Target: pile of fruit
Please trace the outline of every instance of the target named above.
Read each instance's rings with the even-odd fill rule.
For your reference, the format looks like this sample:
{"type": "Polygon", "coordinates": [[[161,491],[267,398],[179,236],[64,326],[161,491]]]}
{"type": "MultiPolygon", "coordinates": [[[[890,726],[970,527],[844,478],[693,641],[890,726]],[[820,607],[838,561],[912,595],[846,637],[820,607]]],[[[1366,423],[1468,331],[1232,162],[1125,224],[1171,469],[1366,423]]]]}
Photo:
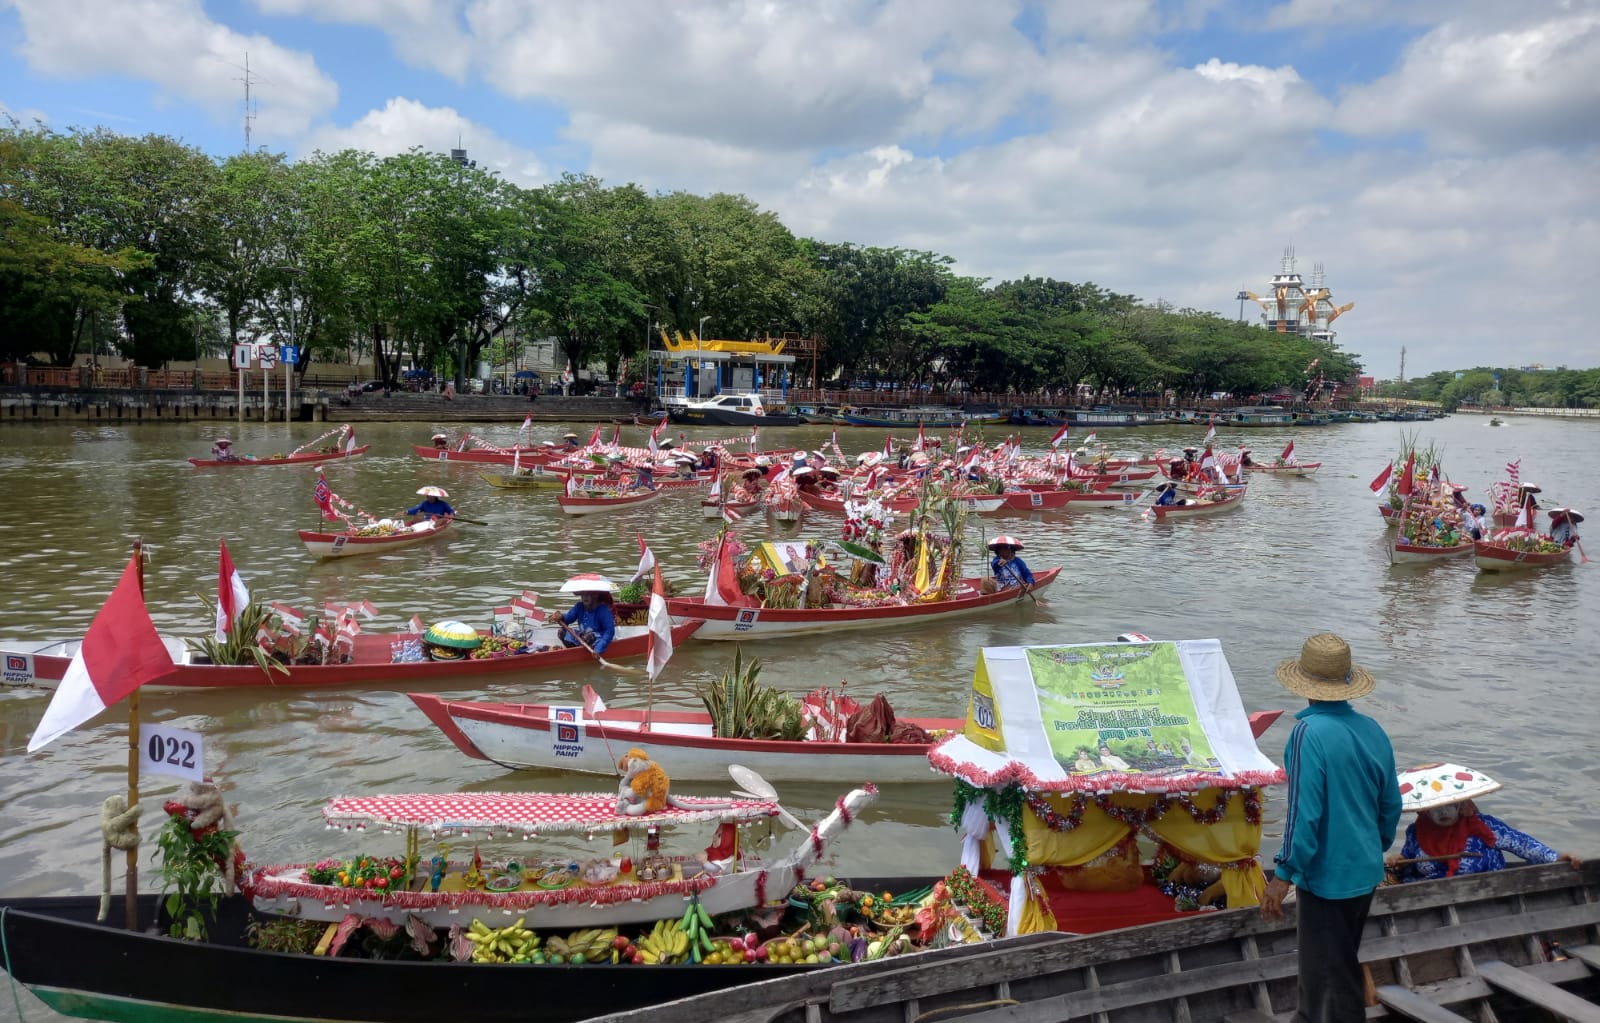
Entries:
{"type": "Polygon", "coordinates": [[[553,964],[570,963],[576,965],[609,961],[613,963],[620,961],[620,949],[627,941],[620,937],[615,927],[584,929],[570,934],[564,938],[553,936],[546,940],[542,957],[536,953],[532,961],[536,963],[545,962],[553,964]]]}
{"type": "Polygon", "coordinates": [[[345,861],[326,859],[307,869],[307,876],[310,883],[382,891],[392,886],[401,887],[407,875],[405,862],[395,857],[373,857],[359,856],[345,861]]]}
{"type": "Polygon", "coordinates": [[[527,645],[525,641],[507,636],[501,635],[490,635],[483,638],[480,646],[470,652],[470,658],[475,659],[499,658],[521,653],[525,650],[527,645]]]}
{"type": "Polygon", "coordinates": [[[384,520],[360,527],[355,530],[355,535],[359,537],[373,537],[394,535],[400,531],[399,527],[394,523],[388,520],[384,520]]]}
{"type": "Polygon", "coordinates": [[[479,919],[474,918],[464,935],[473,945],[471,961],[475,963],[527,963],[542,962],[546,959],[540,951],[541,940],[538,935],[523,926],[525,918],[519,917],[513,924],[497,929],[491,929],[479,919]]]}

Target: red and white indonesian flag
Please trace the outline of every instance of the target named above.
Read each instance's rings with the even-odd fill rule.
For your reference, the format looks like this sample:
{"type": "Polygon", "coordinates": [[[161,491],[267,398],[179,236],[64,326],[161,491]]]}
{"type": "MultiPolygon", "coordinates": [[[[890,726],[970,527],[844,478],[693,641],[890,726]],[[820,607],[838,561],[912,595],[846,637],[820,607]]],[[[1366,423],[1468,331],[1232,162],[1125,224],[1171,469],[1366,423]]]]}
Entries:
{"type": "Polygon", "coordinates": [[[892,457],[894,453],[892,435],[886,435],[883,451],[884,458],[892,457]]]}
{"type": "Polygon", "coordinates": [[[1206,432],[1203,438],[1203,443],[1210,444],[1216,437],[1214,422],[1209,422],[1206,432]]]}
{"type": "Polygon", "coordinates": [[[1294,457],[1294,441],[1291,439],[1282,451],[1280,455],[1280,461],[1287,463],[1292,461],[1294,457]]]}
{"type": "Polygon", "coordinates": [[[647,446],[651,454],[655,455],[659,453],[659,449],[657,439],[667,423],[667,419],[663,418],[657,424],[651,432],[648,439],[647,446]]]}
{"type": "Polygon", "coordinates": [[[1386,465],[1369,486],[1372,492],[1376,494],[1382,492],[1388,483],[1393,473],[1393,464],[1391,463],[1386,465]]]}
{"type": "Polygon", "coordinates": [[[243,610],[250,602],[250,593],[232,562],[224,540],[220,544],[218,588],[214,639],[220,643],[233,631],[243,610]]]}
{"type": "Polygon", "coordinates": [[[32,753],[126,697],[142,685],[159,679],[174,671],[174,663],[151,620],[143,600],[136,559],[130,561],[103,608],[97,614],[66,671],[27,747],[32,753]]]}
{"type": "Polygon", "coordinates": [[[518,432],[520,434],[531,431],[532,422],[531,413],[525,415],[525,419],[518,432]]]}
{"type": "Polygon", "coordinates": [[[648,626],[647,649],[647,669],[649,678],[654,681],[673,654],[672,623],[665,599],[663,584],[659,566],[654,565],[652,557],[652,566],[654,573],[647,620],[648,626]]]}
{"type": "Polygon", "coordinates": [[[344,450],[346,456],[353,454],[357,446],[356,441],[355,432],[352,427],[346,425],[344,428],[346,436],[346,440],[344,450]]]}
{"type": "Polygon", "coordinates": [[[637,569],[630,581],[634,581],[642,578],[649,574],[656,568],[657,564],[655,557],[643,538],[641,534],[636,533],[640,550],[640,558],[637,569]]]}
{"type": "Polygon", "coordinates": [[[575,495],[577,491],[577,478],[575,473],[569,473],[566,479],[565,488],[566,496],[571,497],[575,495]]]}
{"type": "Polygon", "coordinates": [[[1084,440],[1083,444],[1086,448],[1096,443],[1097,439],[1097,431],[1091,431],[1084,440]]]}
{"type": "Polygon", "coordinates": [[[1070,430],[1070,423],[1062,425],[1058,431],[1053,435],[1050,441],[1051,448],[1059,448],[1060,445],[1067,440],[1070,430]]]}
{"type": "Polygon", "coordinates": [[[919,419],[918,428],[918,436],[912,448],[913,451],[922,451],[927,447],[924,427],[923,423],[919,419]]]}
{"type": "Polygon", "coordinates": [[[753,426],[748,439],[749,447],[752,452],[756,451],[758,443],[758,427],[753,426]]]}
{"type": "Polygon", "coordinates": [[[600,446],[602,426],[597,423],[586,446],[587,449],[593,449],[600,446]]]}

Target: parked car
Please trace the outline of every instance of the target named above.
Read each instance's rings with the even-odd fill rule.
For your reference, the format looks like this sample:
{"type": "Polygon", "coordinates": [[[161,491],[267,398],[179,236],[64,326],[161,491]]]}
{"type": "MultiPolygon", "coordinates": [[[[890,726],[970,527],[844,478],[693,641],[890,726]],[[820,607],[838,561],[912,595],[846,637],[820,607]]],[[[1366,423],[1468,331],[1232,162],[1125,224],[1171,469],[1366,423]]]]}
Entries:
{"type": "Polygon", "coordinates": [[[379,379],[373,379],[363,382],[360,389],[364,392],[374,392],[383,390],[386,385],[386,381],[379,379]]]}

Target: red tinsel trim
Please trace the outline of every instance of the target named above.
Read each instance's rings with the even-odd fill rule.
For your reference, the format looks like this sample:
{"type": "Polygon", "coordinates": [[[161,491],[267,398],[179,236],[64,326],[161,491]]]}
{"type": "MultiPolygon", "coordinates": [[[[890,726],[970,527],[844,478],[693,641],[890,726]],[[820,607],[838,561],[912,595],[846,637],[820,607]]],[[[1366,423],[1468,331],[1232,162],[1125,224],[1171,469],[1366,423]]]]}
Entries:
{"type": "Polygon", "coordinates": [[[761,870],[757,875],[755,886],[756,905],[758,908],[766,906],[766,887],[768,874],[766,870],[761,870]]]}
{"type": "Polygon", "coordinates": [[[810,836],[812,845],[815,855],[820,858],[823,852],[824,847],[824,843],[817,828],[815,826],[811,829],[810,836]]]}
{"type": "Polygon", "coordinates": [[[847,826],[851,823],[853,819],[846,806],[844,798],[842,795],[836,799],[836,809],[840,815],[842,822],[847,826]]]}
{"type": "Polygon", "coordinates": [[[506,909],[524,909],[539,906],[575,904],[606,905],[635,900],[647,901],[661,896],[698,894],[716,885],[717,877],[703,874],[689,880],[596,886],[575,885],[564,889],[502,892],[476,891],[451,892],[409,891],[375,892],[266,876],[293,870],[302,870],[311,865],[260,867],[250,878],[255,897],[269,899],[280,897],[320,900],[325,903],[353,906],[359,903],[376,903],[384,907],[417,910],[479,906],[506,909]]]}
{"type": "MultiPolygon", "coordinates": [[[[1104,814],[1132,827],[1143,829],[1160,820],[1174,807],[1182,809],[1198,824],[1213,825],[1223,821],[1235,796],[1242,794],[1245,822],[1254,826],[1261,824],[1261,803],[1259,790],[1253,787],[1241,790],[1224,789],[1219,792],[1214,807],[1204,811],[1186,794],[1159,794],[1146,809],[1119,806],[1110,795],[1098,795],[1091,797],[1104,814]]],[[[1059,813],[1042,794],[1029,793],[1026,797],[1028,808],[1051,830],[1059,832],[1071,831],[1080,824],[1090,796],[1082,792],[1074,794],[1067,814],[1059,813]]]]}
{"type": "Polygon", "coordinates": [[[994,772],[984,771],[971,764],[958,761],[942,750],[942,744],[929,751],[929,762],[934,769],[979,787],[999,788],[1011,782],[1031,791],[1058,792],[1100,792],[1191,793],[1205,788],[1238,789],[1286,783],[1286,774],[1280,767],[1270,772],[1252,771],[1231,775],[1196,772],[1174,775],[1153,776],[1136,774],[1098,773],[1092,776],[1070,776],[1060,779],[1042,780],[1023,764],[1013,760],[994,772]]]}

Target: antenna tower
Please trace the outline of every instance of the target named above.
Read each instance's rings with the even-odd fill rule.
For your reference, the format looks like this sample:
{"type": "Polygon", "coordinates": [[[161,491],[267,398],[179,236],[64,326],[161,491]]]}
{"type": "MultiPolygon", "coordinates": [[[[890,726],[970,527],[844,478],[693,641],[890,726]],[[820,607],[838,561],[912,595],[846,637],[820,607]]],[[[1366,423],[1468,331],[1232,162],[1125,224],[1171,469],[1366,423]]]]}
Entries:
{"type": "Polygon", "coordinates": [[[1406,348],[1403,346],[1400,353],[1400,365],[1398,383],[1405,384],[1405,364],[1406,348]]]}
{"type": "Polygon", "coordinates": [[[243,82],[244,90],[244,121],[245,153],[251,152],[251,139],[253,123],[256,115],[252,104],[251,89],[254,82],[259,81],[258,77],[253,75],[249,68],[248,57],[248,51],[246,51],[242,77],[235,79],[243,82]]]}

